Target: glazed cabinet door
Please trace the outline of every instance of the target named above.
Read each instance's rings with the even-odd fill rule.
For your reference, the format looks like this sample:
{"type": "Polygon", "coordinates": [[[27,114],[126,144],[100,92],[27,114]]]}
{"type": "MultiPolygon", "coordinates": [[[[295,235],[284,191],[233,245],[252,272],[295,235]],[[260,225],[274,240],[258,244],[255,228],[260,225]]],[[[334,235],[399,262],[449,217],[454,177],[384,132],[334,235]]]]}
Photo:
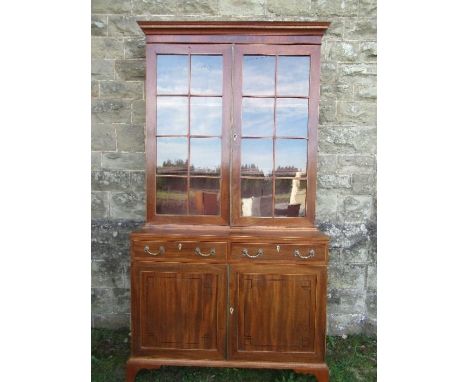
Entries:
{"type": "Polygon", "coordinates": [[[187,264],[135,262],[132,269],[132,305],[134,345],[134,354],[139,355],[165,356],[196,359],[202,358],[221,359],[225,358],[226,288],[226,266],[222,265],[202,264],[187,264]]]}
{"type": "Polygon", "coordinates": [[[230,340],[230,358],[235,359],[263,361],[311,361],[324,360],[325,303],[326,271],[324,267],[303,266],[253,265],[237,265],[231,267],[230,278],[230,323],[231,327],[230,340]]]}

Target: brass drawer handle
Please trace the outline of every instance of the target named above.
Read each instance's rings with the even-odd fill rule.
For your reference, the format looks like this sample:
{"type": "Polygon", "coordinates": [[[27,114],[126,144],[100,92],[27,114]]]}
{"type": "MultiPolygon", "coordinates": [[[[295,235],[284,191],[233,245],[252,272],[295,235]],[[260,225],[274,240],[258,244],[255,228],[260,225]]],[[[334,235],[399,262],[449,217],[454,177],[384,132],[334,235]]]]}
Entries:
{"type": "Polygon", "coordinates": [[[144,248],[144,252],[148,254],[153,256],[164,255],[165,251],[165,250],[164,246],[160,246],[159,249],[159,251],[154,253],[150,251],[149,247],[147,244],[144,248]]]}
{"type": "Polygon", "coordinates": [[[315,256],[315,251],[312,249],[310,249],[307,256],[302,256],[299,250],[297,249],[295,249],[294,252],[294,256],[302,259],[306,259],[311,258],[315,256]]]}
{"type": "Polygon", "coordinates": [[[242,248],[242,256],[245,256],[251,258],[256,258],[262,255],[263,255],[263,249],[259,248],[257,251],[256,255],[249,255],[248,251],[245,247],[243,250],[242,248]]]}
{"type": "Polygon", "coordinates": [[[195,250],[195,254],[204,257],[215,256],[216,253],[215,248],[211,248],[209,252],[210,253],[203,254],[205,253],[202,253],[199,247],[196,247],[195,250]]]}

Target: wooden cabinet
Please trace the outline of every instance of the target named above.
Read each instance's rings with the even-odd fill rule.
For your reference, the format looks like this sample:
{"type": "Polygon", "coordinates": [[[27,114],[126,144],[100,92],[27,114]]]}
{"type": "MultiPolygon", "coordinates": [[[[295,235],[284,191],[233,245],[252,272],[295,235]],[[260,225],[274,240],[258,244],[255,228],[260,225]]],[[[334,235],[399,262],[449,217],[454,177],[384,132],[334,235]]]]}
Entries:
{"type": "Polygon", "coordinates": [[[144,22],[139,23],[146,36],[146,152],[147,224],[131,235],[132,354],[127,364],[127,382],[133,381],[140,368],[158,368],[162,365],[293,369],[300,373],[314,374],[320,382],[329,381],[325,359],[326,301],[328,238],[315,227],[315,206],[320,55],[321,38],[329,24],[320,22],[144,22]]]}

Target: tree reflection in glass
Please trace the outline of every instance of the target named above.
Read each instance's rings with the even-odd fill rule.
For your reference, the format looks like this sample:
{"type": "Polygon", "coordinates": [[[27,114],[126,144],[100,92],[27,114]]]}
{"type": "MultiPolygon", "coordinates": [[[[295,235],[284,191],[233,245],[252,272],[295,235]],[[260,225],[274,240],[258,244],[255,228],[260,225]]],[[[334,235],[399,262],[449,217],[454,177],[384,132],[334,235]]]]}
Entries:
{"type": "Polygon", "coordinates": [[[157,177],[156,182],[156,212],[159,214],[164,214],[183,215],[187,214],[187,178],[161,177],[157,177]]]}
{"type": "Polygon", "coordinates": [[[273,136],[274,116],[274,98],[243,98],[242,103],[242,136],[273,136]]]}
{"type": "Polygon", "coordinates": [[[304,179],[294,178],[296,179],[283,179],[277,178],[275,182],[275,217],[301,217],[305,216],[306,206],[306,197],[307,181],[304,179]]]}
{"type": "Polygon", "coordinates": [[[309,82],[310,60],[309,56],[278,56],[278,73],[277,94],[281,96],[308,96],[309,92],[309,82]]]}
{"type": "Polygon", "coordinates": [[[220,175],[221,157],[221,138],[191,138],[190,157],[190,173],[194,175],[220,175]]]}
{"type": "Polygon", "coordinates": [[[188,94],[188,55],[157,55],[157,94],[188,94]]]}
{"type": "Polygon", "coordinates": [[[222,127],[222,98],[216,97],[191,97],[191,111],[190,115],[191,121],[191,135],[221,135],[222,127]]]}
{"type": "Polygon", "coordinates": [[[245,55],[243,58],[243,74],[242,78],[243,84],[243,95],[274,95],[275,91],[275,56],[245,55]]]}
{"type": "Polygon", "coordinates": [[[278,176],[293,176],[304,175],[306,174],[307,160],[307,141],[303,139],[277,139],[276,142],[275,165],[276,166],[275,173],[278,176]]]}
{"type": "Polygon", "coordinates": [[[177,174],[186,175],[188,167],[188,145],[187,138],[183,137],[171,138],[157,138],[157,174],[177,174]]]}
{"type": "Polygon", "coordinates": [[[223,58],[219,55],[215,56],[211,55],[191,55],[191,93],[197,94],[222,95],[223,75],[223,58]]]}
{"type": "Polygon", "coordinates": [[[157,120],[156,133],[159,135],[178,135],[187,134],[188,128],[188,101],[187,97],[172,97],[162,96],[157,98],[157,120]]]}
{"type": "Polygon", "coordinates": [[[307,137],[308,125],[308,99],[278,98],[276,105],[276,136],[307,137]]]}
{"type": "Polygon", "coordinates": [[[254,139],[244,138],[242,139],[241,156],[241,176],[271,176],[273,164],[273,139],[254,139]]]}

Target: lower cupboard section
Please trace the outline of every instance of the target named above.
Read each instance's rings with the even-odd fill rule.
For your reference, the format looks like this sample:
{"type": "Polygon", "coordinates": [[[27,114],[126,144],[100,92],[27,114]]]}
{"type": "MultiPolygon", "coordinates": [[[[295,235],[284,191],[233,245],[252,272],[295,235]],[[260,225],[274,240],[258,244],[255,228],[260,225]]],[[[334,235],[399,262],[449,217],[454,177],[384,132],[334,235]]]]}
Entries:
{"type": "Polygon", "coordinates": [[[132,329],[133,355],[188,359],[226,359],[256,361],[299,362],[319,362],[324,360],[325,339],[326,267],[303,265],[283,265],[249,264],[234,265],[167,263],[156,263],[137,261],[132,264],[132,329]]]}

